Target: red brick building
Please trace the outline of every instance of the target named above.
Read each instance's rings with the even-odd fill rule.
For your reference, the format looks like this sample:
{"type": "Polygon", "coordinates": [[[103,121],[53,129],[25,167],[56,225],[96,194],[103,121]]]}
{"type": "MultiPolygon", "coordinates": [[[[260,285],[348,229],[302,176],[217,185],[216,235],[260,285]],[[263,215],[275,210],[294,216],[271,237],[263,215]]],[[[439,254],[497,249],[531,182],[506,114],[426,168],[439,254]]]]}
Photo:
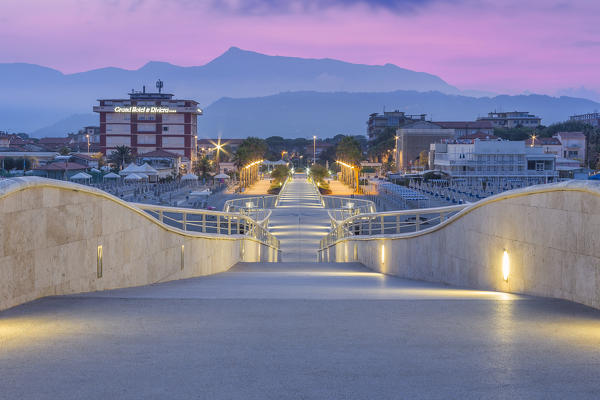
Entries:
{"type": "Polygon", "coordinates": [[[133,153],[138,155],[157,150],[166,150],[172,153],[177,153],[190,159],[194,158],[195,137],[197,133],[197,116],[202,114],[202,110],[198,106],[198,101],[174,99],[173,94],[161,93],[162,82],[158,81],[159,93],[146,93],[145,86],[142,92],[132,91],[129,95],[129,99],[99,99],[99,105],[92,109],[100,115],[100,151],[107,156],[118,146],[124,145],[131,147],[133,153]]]}

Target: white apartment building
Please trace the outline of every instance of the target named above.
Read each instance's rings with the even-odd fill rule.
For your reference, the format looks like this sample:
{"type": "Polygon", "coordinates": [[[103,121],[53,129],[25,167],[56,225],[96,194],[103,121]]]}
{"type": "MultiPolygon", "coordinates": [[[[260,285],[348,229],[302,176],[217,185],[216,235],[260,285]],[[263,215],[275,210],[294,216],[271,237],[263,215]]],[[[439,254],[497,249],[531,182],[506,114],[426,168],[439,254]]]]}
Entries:
{"type": "Polygon", "coordinates": [[[487,117],[481,117],[477,118],[477,121],[490,121],[494,127],[501,128],[515,128],[520,126],[525,127],[534,128],[541,125],[541,118],[527,112],[521,111],[515,111],[511,112],[490,112],[487,117]]]}
{"type": "Polygon", "coordinates": [[[556,169],[556,155],[545,153],[541,147],[528,147],[524,141],[475,140],[469,143],[435,143],[430,146],[430,160],[433,168],[448,174],[453,178],[462,178],[474,183],[482,179],[490,181],[499,181],[507,179],[519,179],[529,184],[544,183],[555,181],[558,176],[556,169]]]}

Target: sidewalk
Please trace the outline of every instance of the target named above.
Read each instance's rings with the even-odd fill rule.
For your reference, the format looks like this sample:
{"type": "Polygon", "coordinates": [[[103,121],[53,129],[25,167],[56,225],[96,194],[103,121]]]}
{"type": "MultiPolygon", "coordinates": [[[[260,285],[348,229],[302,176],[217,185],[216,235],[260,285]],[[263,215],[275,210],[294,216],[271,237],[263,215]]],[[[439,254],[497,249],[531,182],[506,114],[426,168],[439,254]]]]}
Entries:
{"type": "Polygon", "coordinates": [[[330,188],[331,192],[331,195],[348,196],[352,194],[354,194],[354,190],[348,186],[341,182],[336,180],[330,180],[329,183],[330,188]]]}
{"type": "Polygon", "coordinates": [[[266,195],[271,184],[269,179],[263,179],[258,181],[253,185],[245,189],[245,191],[241,194],[245,196],[246,195],[266,195]]]}

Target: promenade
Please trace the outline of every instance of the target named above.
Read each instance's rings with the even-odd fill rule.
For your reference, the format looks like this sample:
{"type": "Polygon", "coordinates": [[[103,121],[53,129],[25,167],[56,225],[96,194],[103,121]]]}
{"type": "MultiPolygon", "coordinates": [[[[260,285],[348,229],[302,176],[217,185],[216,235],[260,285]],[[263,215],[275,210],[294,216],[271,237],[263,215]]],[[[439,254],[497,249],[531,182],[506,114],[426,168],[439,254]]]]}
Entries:
{"type": "Polygon", "coordinates": [[[314,186],[308,182],[305,174],[296,174],[285,186],[281,194],[278,207],[273,210],[270,221],[270,231],[280,240],[283,262],[291,261],[316,262],[320,239],[328,233],[330,226],[327,210],[322,207],[319,195],[314,186]]]}
{"type": "Polygon", "coordinates": [[[597,399],[600,395],[600,312],[572,302],[497,292],[464,289],[397,278],[372,271],[357,263],[315,263],[317,246],[329,223],[326,210],[322,208],[317,194],[304,176],[297,176],[286,185],[271,220],[272,231],[281,239],[283,263],[239,263],[225,273],[124,289],[43,298],[0,312],[0,392],[3,399],[302,399],[597,399]]]}

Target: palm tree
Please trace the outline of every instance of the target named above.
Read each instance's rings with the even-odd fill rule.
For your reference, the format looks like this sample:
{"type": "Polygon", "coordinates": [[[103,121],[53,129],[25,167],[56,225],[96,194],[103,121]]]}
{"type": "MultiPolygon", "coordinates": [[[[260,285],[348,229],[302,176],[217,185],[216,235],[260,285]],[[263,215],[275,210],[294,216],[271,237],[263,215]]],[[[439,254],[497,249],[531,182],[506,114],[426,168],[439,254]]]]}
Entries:
{"type": "Polygon", "coordinates": [[[205,179],[208,177],[209,172],[211,172],[212,168],[212,166],[210,160],[205,156],[201,157],[196,164],[195,169],[195,173],[205,179]]]}
{"type": "Polygon", "coordinates": [[[109,161],[114,164],[119,165],[122,170],[125,164],[131,162],[133,158],[132,151],[130,147],[124,145],[122,146],[117,146],[113,152],[109,155],[109,161]]]}

